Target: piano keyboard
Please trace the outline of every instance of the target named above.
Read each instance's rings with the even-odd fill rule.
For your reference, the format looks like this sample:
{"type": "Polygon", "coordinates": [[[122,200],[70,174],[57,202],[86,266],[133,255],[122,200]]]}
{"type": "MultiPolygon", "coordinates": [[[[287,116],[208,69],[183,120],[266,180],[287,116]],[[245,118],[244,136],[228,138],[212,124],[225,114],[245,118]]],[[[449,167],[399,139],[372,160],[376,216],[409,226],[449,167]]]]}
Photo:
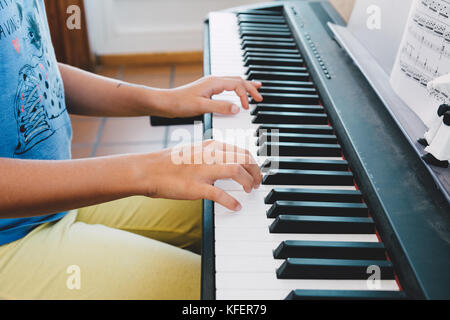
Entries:
{"type": "MultiPolygon", "coordinates": [[[[260,81],[263,85],[260,92],[265,100],[261,103],[252,102],[250,110],[243,110],[236,116],[213,115],[212,124],[215,139],[220,140],[220,134],[226,135],[225,140],[250,150],[264,171],[263,185],[248,195],[234,181],[219,181],[215,184],[228,192],[244,206],[241,212],[234,213],[214,203],[215,275],[216,299],[403,299],[405,295],[396,280],[395,271],[377,234],[374,222],[360,192],[356,187],[353,176],[334,131],[328,120],[326,109],[321,104],[321,100],[284,16],[279,11],[251,10],[237,15],[233,13],[211,13],[209,17],[211,74],[215,76],[240,76],[249,80],[260,81]],[[375,283],[368,281],[374,265],[381,271],[381,279],[375,283]],[[272,155],[271,150],[278,150],[278,154],[272,155]]],[[[219,100],[229,100],[240,106],[240,99],[234,93],[226,92],[212,98],[219,100]]]]}

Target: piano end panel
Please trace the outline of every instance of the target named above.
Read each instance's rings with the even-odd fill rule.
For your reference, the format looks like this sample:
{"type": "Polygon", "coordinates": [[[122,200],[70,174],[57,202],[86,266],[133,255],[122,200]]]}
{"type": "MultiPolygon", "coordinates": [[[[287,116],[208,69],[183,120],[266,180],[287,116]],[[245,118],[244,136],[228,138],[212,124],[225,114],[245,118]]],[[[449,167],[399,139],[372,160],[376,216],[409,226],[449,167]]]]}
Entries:
{"type": "MultiPolygon", "coordinates": [[[[215,252],[214,245],[215,241],[214,234],[214,203],[209,200],[203,200],[202,211],[202,244],[201,267],[201,300],[215,300],[216,297],[215,292],[216,285],[215,284],[215,252]]],[[[206,76],[211,74],[210,55],[209,21],[207,19],[204,24],[204,66],[203,68],[205,77],[206,76]]],[[[212,114],[205,114],[203,117],[203,127],[204,133],[212,129],[212,114]]]]}
{"type": "Polygon", "coordinates": [[[215,241],[214,236],[214,205],[212,201],[207,200],[203,200],[203,216],[202,227],[203,231],[202,238],[202,253],[201,260],[202,264],[201,269],[201,300],[215,300],[215,254],[214,245],[215,241]]]}

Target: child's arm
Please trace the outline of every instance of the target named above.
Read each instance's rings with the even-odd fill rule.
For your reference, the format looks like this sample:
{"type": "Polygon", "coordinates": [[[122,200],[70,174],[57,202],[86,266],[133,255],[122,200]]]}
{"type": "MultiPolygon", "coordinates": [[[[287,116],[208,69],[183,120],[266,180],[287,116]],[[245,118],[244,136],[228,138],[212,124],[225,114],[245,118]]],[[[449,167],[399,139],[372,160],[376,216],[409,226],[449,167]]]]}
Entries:
{"type": "Polygon", "coordinates": [[[176,164],[169,149],[152,154],[126,155],[79,160],[57,161],[24,160],[0,158],[0,218],[22,218],[55,213],[101,203],[135,195],[142,195],[157,198],[184,199],[193,200],[206,198],[219,203],[231,210],[240,210],[240,203],[224,191],[213,186],[214,181],[221,179],[232,179],[241,184],[248,193],[262,182],[262,174],[252,157],[244,150],[236,150],[222,144],[209,141],[183,150],[190,153],[183,159],[191,159],[190,163],[200,155],[205,164],[176,164]],[[223,162],[222,159],[241,159],[240,164],[223,162]],[[208,156],[214,156],[214,164],[208,165],[209,161],[208,156]]]}
{"type": "Polygon", "coordinates": [[[209,77],[201,79],[189,85],[174,89],[157,89],[130,84],[92,74],[63,64],[59,64],[65,88],[67,107],[70,113],[79,115],[116,117],[129,116],[144,116],[148,115],[170,117],[190,117],[213,112],[225,114],[234,114],[240,110],[230,102],[209,100],[211,96],[226,91],[235,91],[241,99],[242,106],[248,110],[248,97],[249,93],[256,101],[261,101],[262,97],[256,90],[261,87],[260,83],[246,81],[238,77],[221,78],[209,77]]]}

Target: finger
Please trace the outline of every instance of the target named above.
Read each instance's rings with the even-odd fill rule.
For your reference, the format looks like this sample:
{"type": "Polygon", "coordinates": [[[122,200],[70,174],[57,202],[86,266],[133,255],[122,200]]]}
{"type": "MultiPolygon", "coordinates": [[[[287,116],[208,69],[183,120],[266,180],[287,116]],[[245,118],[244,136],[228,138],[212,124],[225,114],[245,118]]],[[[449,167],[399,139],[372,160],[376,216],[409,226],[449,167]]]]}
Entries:
{"type": "Polygon", "coordinates": [[[253,188],[256,189],[261,185],[263,177],[260,167],[256,164],[244,164],[243,167],[253,178],[254,184],[253,183],[253,188]]]}
{"type": "Polygon", "coordinates": [[[254,87],[258,89],[262,87],[262,83],[258,81],[249,81],[254,87]]]}
{"type": "Polygon", "coordinates": [[[213,148],[216,150],[224,152],[230,152],[241,153],[247,155],[251,155],[249,151],[245,149],[231,144],[225,143],[220,141],[212,140],[212,141],[206,144],[205,146],[210,146],[208,147],[213,148]]]}
{"type": "MultiPolygon", "coordinates": [[[[261,170],[259,166],[256,161],[251,154],[235,153],[234,154],[226,153],[226,160],[230,159],[233,160],[235,159],[235,163],[241,165],[243,168],[245,170],[252,176],[253,180],[253,188],[258,189],[262,181],[262,175],[261,170]]],[[[227,163],[229,163],[228,160],[227,163]]]]}
{"type": "Polygon", "coordinates": [[[235,77],[222,77],[225,79],[235,80],[240,81],[244,80],[245,81],[253,86],[258,89],[262,87],[262,82],[258,81],[249,81],[244,79],[244,78],[237,76],[235,77]]]}
{"type": "Polygon", "coordinates": [[[227,179],[231,179],[242,186],[245,192],[249,193],[252,191],[254,184],[254,180],[252,176],[240,165],[236,164],[227,164],[225,165],[218,165],[214,166],[212,174],[212,178],[216,180],[227,179]]]}
{"type": "Polygon", "coordinates": [[[210,164],[233,164],[246,165],[250,166],[253,165],[257,165],[256,160],[250,155],[252,154],[247,154],[242,152],[234,151],[223,151],[219,149],[215,149],[214,145],[209,145],[202,150],[204,162],[210,164]]]}
{"type": "Polygon", "coordinates": [[[242,208],[241,204],[234,198],[228,194],[224,191],[216,187],[209,185],[204,185],[201,191],[203,195],[203,198],[216,202],[230,210],[235,211],[240,211],[242,208]]]}
{"type": "Polygon", "coordinates": [[[216,113],[225,115],[236,114],[240,112],[240,107],[228,101],[221,101],[206,99],[204,99],[202,105],[203,113],[216,113]]]}
{"type": "Polygon", "coordinates": [[[263,97],[262,96],[258,91],[257,89],[252,82],[248,81],[245,81],[244,83],[247,89],[247,90],[250,94],[253,99],[258,102],[262,102],[263,101],[263,97]]]}
{"type": "Polygon", "coordinates": [[[264,101],[262,96],[258,91],[258,89],[262,87],[262,83],[261,82],[251,81],[247,81],[240,77],[232,77],[228,79],[230,79],[235,81],[242,82],[248,94],[258,102],[264,101]]]}
{"type": "Polygon", "coordinates": [[[220,93],[224,91],[233,91],[237,94],[240,99],[243,108],[248,110],[249,106],[249,101],[247,88],[243,79],[239,77],[232,77],[228,78],[219,78],[215,79],[215,88],[214,93],[216,94],[220,93]]]}

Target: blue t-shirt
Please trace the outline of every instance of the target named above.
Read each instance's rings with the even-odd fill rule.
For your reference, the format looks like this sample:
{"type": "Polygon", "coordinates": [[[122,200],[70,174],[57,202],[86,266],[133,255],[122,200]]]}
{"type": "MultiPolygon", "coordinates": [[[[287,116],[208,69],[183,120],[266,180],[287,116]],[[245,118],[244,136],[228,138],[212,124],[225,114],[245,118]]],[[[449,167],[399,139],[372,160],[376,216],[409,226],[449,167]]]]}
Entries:
{"type": "MultiPolygon", "coordinates": [[[[71,159],[70,145],[72,130],[65,103],[64,88],[51,41],[43,0],[0,0],[0,157],[5,158],[52,160],[71,159]]],[[[22,238],[33,229],[43,223],[58,220],[67,213],[60,213],[52,215],[17,219],[0,219],[0,246],[22,238]]],[[[52,181],[39,181],[44,185],[52,181]]],[[[26,184],[27,180],[19,182],[26,184]]]]}

